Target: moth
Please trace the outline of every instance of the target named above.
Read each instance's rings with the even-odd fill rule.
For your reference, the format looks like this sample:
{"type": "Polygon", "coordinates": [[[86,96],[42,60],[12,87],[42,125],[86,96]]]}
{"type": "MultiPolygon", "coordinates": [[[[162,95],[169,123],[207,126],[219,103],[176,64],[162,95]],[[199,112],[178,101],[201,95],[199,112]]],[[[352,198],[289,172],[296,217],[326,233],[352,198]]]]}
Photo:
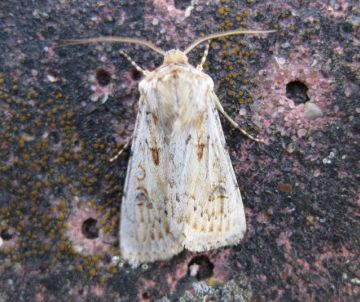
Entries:
{"type": "Polygon", "coordinates": [[[122,37],[104,37],[66,41],[67,45],[102,42],[115,42],[137,44],[147,47],[163,56],[163,63],[153,71],[143,70],[126,53],[122,53],[144,76],[139,85],[140,96],[138,113],[132,139],[131,156],[128,166],[121,208],[120,229],[119,234],[122,257],[134,266],[144,263],[169,259],[184,249],[194,252],[200,252],[225,246],[238,244],[243,237],[246,230],[246,222],[243,204],[238,184],[226,146],[224,135],[219,117],[219,112],[235,127],[252,139],[257,140],[240,127],[224,110],[214,91],[214,83],[210,76],[202,71],[209,48],[209,44],[212,39],[239,34],[265,34],[275,32],[271,30],[259,31],[253,30],[235,30],[214,34],[198,39],[183,51],[176,49],[164,51],[152,43],[137,39],[122,37]],[[202,42],[208,42],[200,64],[195,67],[189,63],[187,54],[202,42]]]}

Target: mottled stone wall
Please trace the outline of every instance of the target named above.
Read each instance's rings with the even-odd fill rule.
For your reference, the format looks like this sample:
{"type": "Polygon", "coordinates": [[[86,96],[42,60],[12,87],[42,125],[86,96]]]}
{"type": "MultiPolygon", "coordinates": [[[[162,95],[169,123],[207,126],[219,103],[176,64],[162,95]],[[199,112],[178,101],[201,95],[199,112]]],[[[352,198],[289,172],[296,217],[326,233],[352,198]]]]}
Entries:
{"type": "MultiPolygon", "coordinates": [[[[359,34],[360,10],[357,1],[235,1],[219,0],[87,1],[46,0],[42,1],[0,1],[0,12],[0,301],[326,301],[359,301],[360,290],[359,236],[360,232],[359,151],[360,112],[359,95],[359,34]],[[112,163],[108,161],[131,137],[138,108],[140,74],[117,51],[123,48],[143,68],[151,70],[162,64],[162,57],[142,47],[114,44],[100,44],[56,48],[59,40],[112,35],[144,38],[165,49],[184,48],[200,35],[236,28],[259,29],[278,29],[277,33],[260,37],[240,36],[213,41],[204,71],[214,79],[217,93],[227,112],[249,132],[264,139],[265,143],[259,144],[249,140],[222,119],[229,150],[242,194],[246,211],[248,231],[240,245],[198,254],[185,251],[168,261],[145,265],[134,270],[120,259],[118,229],[121,200],[129,150],[112,163]]],[[[199,62],[203,49],[201,45],[188,58],[194,66],[199,62]]]]}

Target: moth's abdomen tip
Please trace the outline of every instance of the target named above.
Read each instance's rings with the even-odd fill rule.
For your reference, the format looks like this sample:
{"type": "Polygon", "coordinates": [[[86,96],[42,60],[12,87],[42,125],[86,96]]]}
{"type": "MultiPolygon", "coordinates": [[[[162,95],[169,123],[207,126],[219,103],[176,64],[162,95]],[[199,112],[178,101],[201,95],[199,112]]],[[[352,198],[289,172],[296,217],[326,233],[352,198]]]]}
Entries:
{"type": "Polygon", "coordinates": [[[172,236],[154,241],[146,240],[140,244],[128,242],[127,244],[120,242],[121,256],[133,267],[139,266],[140,264],[147,263],[151,263],[157,261],[161,261],[168,260],[182,251],[184,248],[180,239],[176,240],[169,238],[172,236]]]}

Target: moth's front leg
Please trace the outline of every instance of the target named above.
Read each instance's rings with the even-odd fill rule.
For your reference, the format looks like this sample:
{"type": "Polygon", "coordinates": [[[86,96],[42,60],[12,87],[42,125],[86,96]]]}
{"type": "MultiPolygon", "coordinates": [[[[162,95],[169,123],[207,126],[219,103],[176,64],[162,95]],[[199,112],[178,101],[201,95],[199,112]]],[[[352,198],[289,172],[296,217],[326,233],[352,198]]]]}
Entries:
{"type": "Polygon", "coordinates": [[[201,71],[203,68],[203,66],[206,60],[208,54],[211,41],[210,39],[208,42],[207,40],[207,43],[205,47],[204,53],[202,57],[201,62],[197,65],[197,69],[201,71]]]}
{"type": "Polygon", "coordinates": [[[145,70],[138,65],[125,51],[121,50],[118,52],[125,57],[130,63],[132,65],[133,65],[136,70],[144,75],[147,75],[149,71],[145,70]]]}
{"type": "Polygon", "coordinates": [[[263,142],[263,140],[256,138],[251,135],[244,129],[239,126],[239,124],[234,121],[225,111],[220,102],[218,98],[215,94],[213,94],[214,96],[215,104],[218,111],[222,113],[225,118],[229,121],[232,126],[238,129],[248,138],[257,142],[263,142]]]}
{"type": "Polygon", "coordinates": [[[133,137],[133,135],[131,135],[128,139],[124,146],[119,150],[117,154],[109,159],[110,162],[112,162],[116,160],[131,144],[133,137]]]}

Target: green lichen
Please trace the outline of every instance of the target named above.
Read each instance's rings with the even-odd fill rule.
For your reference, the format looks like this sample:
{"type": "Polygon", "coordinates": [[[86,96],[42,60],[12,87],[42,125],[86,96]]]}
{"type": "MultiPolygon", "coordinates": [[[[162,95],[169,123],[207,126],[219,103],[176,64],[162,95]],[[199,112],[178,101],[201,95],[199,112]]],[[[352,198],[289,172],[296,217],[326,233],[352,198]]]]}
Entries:
{"type": "MultiPolygon", "coordinates": [[[[7,106],[8,113],[0,131],[0,157],[4,162],[0,170],[2,174],[0,181],[1,187],[8,188],[9,199],[1,204],[0,213],[1,229],[13,227],[16,232],[14,238],[15,244],[1,249],[0,253],[4,260],[0,266],[0,271],[4,271],[16,263],[24,263],[40,256],[44,267],[52,267],[59,262],[72,262],[76,271],[83,270],[92,278],[99,273],[116,273],[110,264],[104,264],[103,255],[90,258],[90,265],[88,258],[76,253],[66,235],[67,221],[73,206],[71,202],[75,196],[93,193],[95,187],[103,187],[102,191],[94,193],[94,197],[103,195],[117,184],[115,191],[120,195],[122,188],[116,182],[111,174],[104,175],[104,162],[109,159],[104,139],[97,139],[90,143],[81,139],[75,121],[76,116],[71,101],[60,92],[55,92],[44,101],[36,89],[31,87],[21,96],[14,97],[14,91],[18,91],[20,86],[17,78],[10,79],[4,74],[0,74],[0,98],[7,106]],[[56,133],[57,141],[52,141],[51,133],[56,133]],[[105,186],[99,185],[101,181],[105,181],[105,186]],[[57,206],[52,203],[58,199],[57,206]]],[[[100,225],[106,228],[106,233],[115,233],[118,226],[118,204],[115,208],[112,200],[108,200],[105,207],[100,208],[104,214],[100,225]]],[[[96,208],[98,198],[94,198],[91,207],[96,208]]]]}
{"type": "MultiPolygon", "coordinates": [[[[253,103],[253,100],[248,91],[247,86],[254,81],[247,69],[248,62],[257,56],[254,51],[248,48],[247,44],[242,38],[242,36],[230,36],[213,42],[212,49],[217,52],[216,56],[220,57],[220,63],[227,74],[222,78],[218,79],[220,86],[218,93],[221,96],[226,96],[226,99],[222,100],[223,103],[233,103],[237,101],[239,105],[249,105],[253,103]]],[[[253,1],[247,1],[242,6],[242,10],[238,11],[239,3],[232,1],[224,1],[220,1],[220,6],[217,11],[217,18],[221,20],[219,23],[222,30],[230,30],[236,28],[248,29],[248,23],[252,15],[256,14],[256,11],[253,12],[250,7],[253,1]]],[[[236,106],[235,104],[231,106],[236,106]]]]}

